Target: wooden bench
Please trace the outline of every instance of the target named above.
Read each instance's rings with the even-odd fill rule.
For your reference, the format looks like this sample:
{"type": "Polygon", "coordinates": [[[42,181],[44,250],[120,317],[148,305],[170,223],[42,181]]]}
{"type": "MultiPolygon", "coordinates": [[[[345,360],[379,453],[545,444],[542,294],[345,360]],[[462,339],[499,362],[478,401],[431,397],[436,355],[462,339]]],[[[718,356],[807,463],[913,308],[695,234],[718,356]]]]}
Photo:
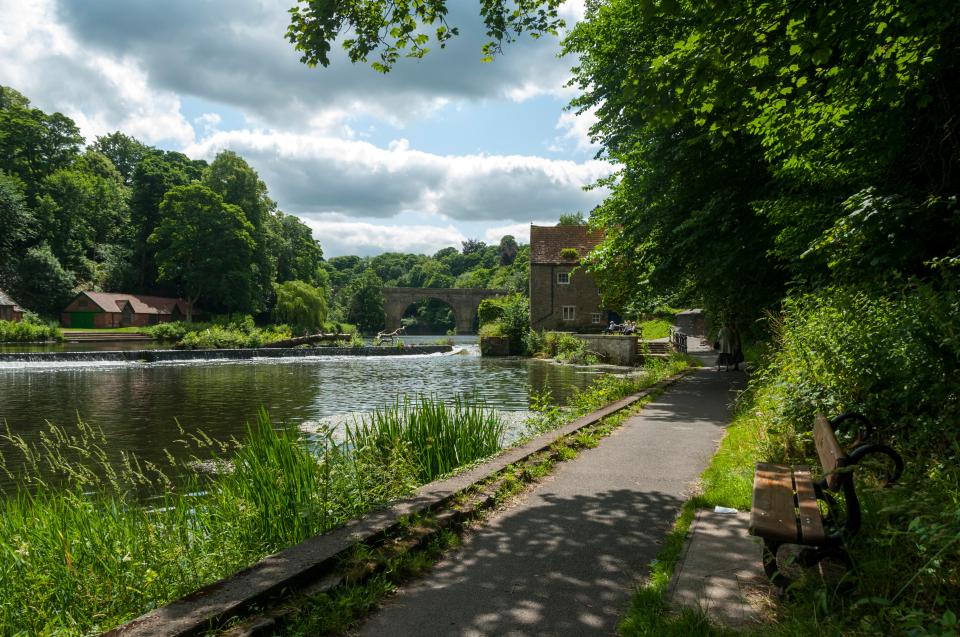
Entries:
{"type": "Polygon", "coordinates": [[[853,478],[853,468],[869,454],[885,454],[893,463],[893,470],[886,469],[886,486],[892,485],[902,474],[903,462],[899,454],[886,445],[862,442],[872,437],[874,427],[862,414],[848,413],[829,420],[822,414],[816,414],[813,431],[814,441],[824,475],[815,482],[808,467],[758,463],[756,467],[749,533],[764,539],[763,560],[764,570],[775,586],[785,590],[793,579],[782,571],[789,558],[779,554],[784,546],[793,545],[796,566],[807,568],[813,567],[825,559],[839,560],[849,571],[852,565],[843,546],[844,539],[858,532],[861,525],[861,512],[853,478]],[[852,445],[852,451],[846,454],[835,435],[839,425],[852,421],[860,422],[862,428],[852,445]],[[837,497],[842,497],[842,508],[837,497]]]}

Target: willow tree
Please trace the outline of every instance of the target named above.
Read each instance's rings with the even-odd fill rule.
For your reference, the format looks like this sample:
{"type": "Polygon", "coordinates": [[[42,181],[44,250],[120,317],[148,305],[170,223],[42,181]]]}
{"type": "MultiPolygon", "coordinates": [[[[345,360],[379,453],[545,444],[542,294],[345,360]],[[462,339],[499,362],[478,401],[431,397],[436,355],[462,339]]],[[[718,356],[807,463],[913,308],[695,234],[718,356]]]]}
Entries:
{"type": "Polygon", "coordinates": [[[296,334],[306,334],[321,330],[327,318],[328,312],[328,306],[326,298],[326,290],[297,279],[274,285],[276,300],[273,312],[275,320],[290,326],[296,334]]]}

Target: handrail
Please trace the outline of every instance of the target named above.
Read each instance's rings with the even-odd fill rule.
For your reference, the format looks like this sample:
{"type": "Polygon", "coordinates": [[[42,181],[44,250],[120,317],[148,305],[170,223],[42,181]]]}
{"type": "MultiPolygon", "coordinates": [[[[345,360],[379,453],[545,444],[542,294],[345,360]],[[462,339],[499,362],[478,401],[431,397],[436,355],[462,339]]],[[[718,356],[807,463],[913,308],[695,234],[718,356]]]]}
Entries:
{"type": "Polygon", "coordinates": [[[673,344],[676,351],[683,353],[687,353],[687,340],[688,336],[679,330],[673,327],[670,328],[671,334],[671,341],[673,344]]]}

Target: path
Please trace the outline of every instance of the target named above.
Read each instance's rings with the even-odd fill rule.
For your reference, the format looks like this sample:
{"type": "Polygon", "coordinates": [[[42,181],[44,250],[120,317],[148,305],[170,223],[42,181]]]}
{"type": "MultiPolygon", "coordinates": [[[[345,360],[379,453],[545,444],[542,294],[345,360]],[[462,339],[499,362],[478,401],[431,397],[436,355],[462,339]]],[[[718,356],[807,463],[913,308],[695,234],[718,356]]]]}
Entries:
{"type": "Polygon", "coordinates": [[[563,464],[512,507],[494,516],[423,578],[405,587],[357,629],[356,636],[442,636],[611,635],[627,606],[634,583],[646,573],[690,488],[707,464],[728,421],[732,390],[744,382],[742,373],[698,370],[626,422],[600,445],[563,464]]]}

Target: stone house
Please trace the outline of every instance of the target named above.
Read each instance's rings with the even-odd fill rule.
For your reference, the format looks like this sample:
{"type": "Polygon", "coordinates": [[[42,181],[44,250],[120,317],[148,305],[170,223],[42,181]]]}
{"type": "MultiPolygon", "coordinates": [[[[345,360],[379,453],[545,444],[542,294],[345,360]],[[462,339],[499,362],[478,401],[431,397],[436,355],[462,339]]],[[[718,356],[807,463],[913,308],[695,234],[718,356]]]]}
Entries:
{"type": "Polygon", "coordinates": [[[118,293],[90,292],[85,291],[79,293],[62,312],[61,325],[65,327],[86,328],[142,327],[159,323],[185,320],[188,315],[189,303],[183,299],[118,293]]]}
{"type": "Polygon", "coordinates": [[[581,258],[604,240],[602,231],[590,231],[587,226],[530,226],[530,320],[532,329],[585,332],[597,332],[605,328],[612,314],[601,307],[601,300],[594,277],[577,267],[581,258]]]}
{"type": "Polygon", "coordinates": [[[0,320],[9,321],[22,321],[24,311],[7,293],[0,289],[0,320]]]}

